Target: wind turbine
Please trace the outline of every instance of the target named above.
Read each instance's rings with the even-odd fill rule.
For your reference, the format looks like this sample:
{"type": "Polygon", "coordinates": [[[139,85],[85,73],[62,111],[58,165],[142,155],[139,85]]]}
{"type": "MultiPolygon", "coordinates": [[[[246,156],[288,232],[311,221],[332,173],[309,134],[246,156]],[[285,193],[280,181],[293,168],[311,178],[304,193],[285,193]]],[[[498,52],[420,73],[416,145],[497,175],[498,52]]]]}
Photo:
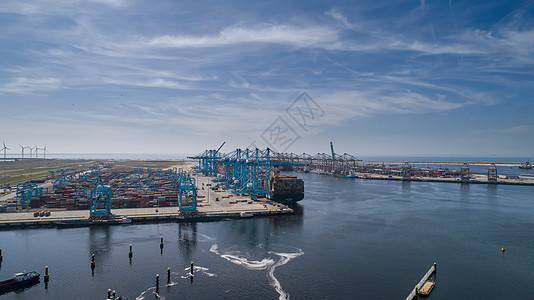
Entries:
{"type": "Polygon", "coordinates": [[[47,147],[46,143],[43,149],[42,148],[43,152],[43,158],[46,159],[46,151],[47,153],[46,145],[47,147]]]}
{"type": "Polygon", "coordinates": [[[38,148],[34,143],[35,149],[35,158],[38,158],[38,150],[41,148],[38,148]]]}
{"type": "Polygon", "coordinates": [[[24,149],[27,148],[23,146],[19,144],[17,144],[21,147],[22,153],[22,159],[24,159],[24,149]]]}
{"type": "Polygon", "coordinates": [[[30,149],[30,158],[32,158],[32,152],[33,148],[32,147],[28,147],[26,148],[30,149]]]}
{"type": "Polygon", "coordinates": [[[11,149],[6,147],[5,142],[4,140],[3,143],[3,147],[0,151],[4,151],[4,163],[6,159],[6,150],[11,150],[11,149]]]}
{"type": "Polygon", "coordinates": [[[6,147],[5,142],[4,140],[3,143],[3,147],[0,151],[4,151],[4,187],[6,184],[6,169],[5,165],[6,161],[6,150],[11,150],[11,149],[6,147]]]}

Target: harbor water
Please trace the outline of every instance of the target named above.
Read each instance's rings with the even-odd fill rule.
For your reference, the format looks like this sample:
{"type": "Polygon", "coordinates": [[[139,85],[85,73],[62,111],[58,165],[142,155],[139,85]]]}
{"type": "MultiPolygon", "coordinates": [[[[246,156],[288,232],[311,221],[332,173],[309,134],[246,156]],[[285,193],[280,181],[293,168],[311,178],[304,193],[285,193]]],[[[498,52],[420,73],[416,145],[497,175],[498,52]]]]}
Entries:
{"type": "Polygon", "coordinates": [[[187,224],[167,223],[90,228],[46,229],[25,229],[0,232],[0,246],[3,256],[0,271],[0,280],[9,279],[15,272],[36,270],[43,275],[45,266],[49,266],[50,280],[46,289],[41,276],[41,283],[21,291],[1,295],[0,299],[106,299],[108,289],[116,290],[117,294],[132,299],[155,299],[156,273],[160,277],[159,297],[165,299],[404,299],[433,263],[437,261],[436,286],[429,299],[531,299],[534,295],[534,217],[534,186],[521,186],[350,179],[307,173],[292,173],[305,181],[305,198],[296,205],[294,215],[187,224]],[[191,262],[194,262],[194,279],[189,276],[191,262]],[[167,268],[171,268],[170,284],[167,283],[167,268]],[[90,262],[95,254],[95,268],[93,273],[90,262]],[[133,247],[132,260],[128,255],[130,243],[133,247]],[[164,247],[160,248],[160,237],[164,237],[164,247]]]}

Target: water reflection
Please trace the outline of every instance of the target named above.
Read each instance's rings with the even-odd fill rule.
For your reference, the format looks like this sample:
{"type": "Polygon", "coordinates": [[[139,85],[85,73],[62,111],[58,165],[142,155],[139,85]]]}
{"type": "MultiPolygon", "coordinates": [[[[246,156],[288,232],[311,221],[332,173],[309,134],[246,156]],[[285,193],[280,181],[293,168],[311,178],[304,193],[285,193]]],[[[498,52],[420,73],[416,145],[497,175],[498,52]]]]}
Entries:
{"type": "Polygon", "coordinates": [[[88,251],[89,251],[88,255],[90,259],[92,254],[94,254],[96,264],[105,264],[105,263],[110,255],[112,248],[112,231],[113,229],[109,226],[102,226],[94,227],[92,226],[88,228],[89,232],[88,251]]]}
{"type": "Polygon", "coordinates": [[[465,201],[469,200],[469,190],[470,184],[468,183],[460,183],[460,196],[461,200],[465,201]]]}
{"type": "Polygon", "coordinates": [[[197,245],[197,222],[193,223],[178,223],[178,246],[180,250],[183,255],[185,263],[192,260],[192,256],[196,249],[197,245]]]}
{"type": "Polygon", "coordinates": [[[405,192],[409,192],[411,188],[411,181],[407,180],[403,180],[402,183],[402,190],[405,192]]]}
{"type": "Polygon", "coordinates": [[[497,202],[498,194],[498,184],[489,184],[487,186],[489,187],[487,188],[488,194],[488,202],[494,204],[497,202]]]}
{"type": "Polygon", "coordinates": [[[296,203],[290,206],[295,212],[291,215],[283,215],[269,218],[270,224],[273,225],[273,229],[277,230],[282,229],[289,227],[301,227],[303,223],[304,217],[304,205],[296,203]]]}

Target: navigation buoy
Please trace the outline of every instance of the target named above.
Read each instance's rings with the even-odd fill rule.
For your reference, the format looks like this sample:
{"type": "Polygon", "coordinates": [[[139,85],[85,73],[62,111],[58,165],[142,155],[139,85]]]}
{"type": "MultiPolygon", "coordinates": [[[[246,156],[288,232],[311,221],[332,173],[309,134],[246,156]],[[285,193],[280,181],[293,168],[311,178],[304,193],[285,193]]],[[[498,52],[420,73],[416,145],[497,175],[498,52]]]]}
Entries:
{"type": "Polygon", "coordinates": [[[170,284],[171,280],[170,282],[170,277],[171,269],[172,268],[168,267],[167,272],[167,283],[170,284]]]}
{"type": "Polygon", "coordinates": [[[164,246],[163,237],[161,237],[160,248],[162,249],[164,246]]]}
{"type": "Polygon", "coordinates": [[[95,256],[96,255],[92,254],[91,267],[93,270],[95,267],[95,256]]]}
{"type": "Polygon", "coordinates": [[[45,266],[45,271],[44,280],[46,284],[49,280],[49,275],[48,266],[45,266]]]}
{"type": "Polygon", "coordinates": [[[194,277],[194,265],[193,261],[191,262],[190,275],[192,277],[194,277]]]}
{"type": "Polygon", "coordinates": [[[159,294],[159,274],[156,274],[156,294],[159,294]]]}
{"type": "Polygon", "coordinates": [[[108,300],[111,296],[111,289],[108,289],[108,292],[107,294],[108,300]]]}
{"type": "Polygon", "coordinates": [[[504,251],[505,253],[505,247],[503,245],[501,249],[503,253],[504,251]]]}
{"type": "Polygon", "coordinates": [[[132,255],[133,257],[132,245],[133,244],[130,244],[129,257],[131,261],[132,255]]]}

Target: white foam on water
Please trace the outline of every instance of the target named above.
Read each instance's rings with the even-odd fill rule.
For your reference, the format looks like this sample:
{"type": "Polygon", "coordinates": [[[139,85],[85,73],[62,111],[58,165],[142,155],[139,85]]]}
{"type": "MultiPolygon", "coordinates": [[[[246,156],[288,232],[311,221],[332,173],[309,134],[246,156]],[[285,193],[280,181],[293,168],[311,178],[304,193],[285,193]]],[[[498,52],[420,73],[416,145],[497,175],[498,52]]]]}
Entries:
{"type": "Polygon", "coordinates": [[[207,235],[200,233],[196,233],[203,238],[203,240],[199,240],[199,241],[204,242],[212,242],[216,240],[216,239],[207,235]]]}
{"type": "Polygon", "coordinates": [[[280,283],[274,275],[275,269],[278,267],[286,264],[293,259],[304,254],[304,252],[300,249],[295,249],[297,252],[290,253],[268,252],[268,254],[279,256],[279,260],[275,262],[275,259],[271,258],[264,258],[262,261],[250,260],[243,256],[236,254],[234,250],[232,253],[220,253],[217,244],[213,244],[210,249],[211,252],[235,264],[240,265],[249,270],[263,270],[267,269],[267,275],[270,285],[273,286],[279,295],[279,300],[284,300],[289,299],[289,295],[283,289],[280,283]]]}
{"type": "MultiPolygon", "coordinates": [[[[217,276],[216,274],[208,272],[209,270],[209,268],[200,266],[194,266],[193,272],[194,270],[194,275],[200,274],[205,275],[209,277],[213,277],[217,276]]],[[[190,271],[191,267],[187,267],[183,270],[186,271],[185,275],[181,275],[183,276],[179,277],[183,279],[190,278],[190,271]]]]}
{"type": "Polygon", "coordinates": [[[165,299],[164,297],[158,296],[160,295],[155,292],[156,287],[151,287],[141,293],[140,295],[136,297],[136,300],[142,300],[146,299],[145,296],[145,295],[151,291],[153,291],[152,294],[155,295],[156,298],[161,299],[165,299]]]}
{"type": "Polygon", "coordinates": [[[247,258],[234,254],[223,254],[219,253],[217,244],[215,244],[210,248],[210,252],[214,253],[219,256],[235,264],[243,266],[249,270],[261,270],[266,269],[275,262],[274,260],[266,258],[261,261],[248,260],[247,258]]]}
{"type": "Polygon", "coordinates": [[[275,255],[280,256],[280,260],[279,260],[273,265],[269,269],[267,275],[269,279],[269,284],[275,288],[279,295],[279,300],[289,299],[289,294],[285,293],[280,283],[274,275],[274,272],[277,267],[287,264],[291,260],[299,256],[305,254],[299,248],[299,252],[295,253],[284,253],[268,252],[275,255]]]}

